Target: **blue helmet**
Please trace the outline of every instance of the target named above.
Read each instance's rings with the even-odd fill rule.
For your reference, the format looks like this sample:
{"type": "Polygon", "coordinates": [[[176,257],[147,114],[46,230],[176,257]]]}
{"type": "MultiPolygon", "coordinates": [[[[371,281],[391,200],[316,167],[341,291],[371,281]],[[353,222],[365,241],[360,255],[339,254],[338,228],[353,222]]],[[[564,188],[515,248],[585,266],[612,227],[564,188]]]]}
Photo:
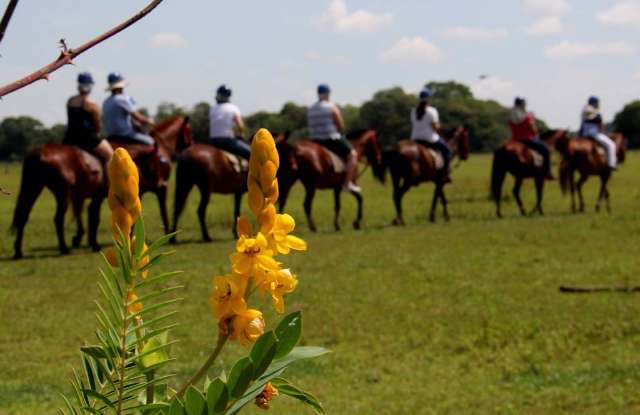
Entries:
{"type": "Polygon", "coordinates": [[[78,84],[85,85],[93,85],[94,81],[91,74],[88,72],[83,72],[78,75],[77,80],[78,84]]]}
{"type": "Polygon", "coordinates": [[[525,98],[521,97],[516,97],[514,101],[514,106],[517,107],[525,108],[526,106],[526,102],[525,98]]]}
{"type": "Polygon", "coordinates": [[[430,98],[433,94],[433,92],[430,87],[425,87],[420,91],[419,96],[420,99],[423,100],[430,98]]]}
{"type": "Polygon", "coordinates": [[[121,73],[117,72],[113,72],[108,75],[108,79],[107,80],[109,85],[114,84],[120,82],[124,80],[124,78],[121,73]]]}
{"type": "Polygon", "coordinates": [[[597,107],[599,106],[599,98],[595,96],[590,96],[588,100],[588,104],[592,106],[597,107]]]}
{"type": "Polygon", "coordinates": [[[232,94],[232,90],[229,88],[224,84],[223,84],[218,87],[218,88],[216,92],[217,97],[220,98],[226,98],[226,99],[230,98],[232,94]]]}
{"type": "Polygon", "coordinates": [[[328,94],[331,92],[330,88],[328,84],[319,84],[317,88],[317,93],[320,94],[328,94]]]}

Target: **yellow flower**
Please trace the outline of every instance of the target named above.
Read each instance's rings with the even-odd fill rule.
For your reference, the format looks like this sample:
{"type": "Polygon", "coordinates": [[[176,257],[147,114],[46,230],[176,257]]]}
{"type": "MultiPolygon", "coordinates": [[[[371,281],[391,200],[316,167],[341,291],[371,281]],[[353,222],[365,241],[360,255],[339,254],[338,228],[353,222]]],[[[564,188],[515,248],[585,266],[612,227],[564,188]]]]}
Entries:
{"type": "Polygon", "coordinates": [[[118,255],[114,247],[107,247],[103,252],[104,255],[108,262],[112,267],[116,267],[119,265],[118,262],[118,255]]]}
{"type": "Polygon", "coordinates": [[[300,238],[289,234],[295,229],[295,221],[293,217],[287,214],[276,214],[273,224],[268,235],[268,239],[270,247],[273,251],[284,254],[288,254],[291,249],[296,250],[306,250],[307,246],[306,242],[300,238]]]}
{"type": "Polygon", "coordinates": [[[143,304],[140,302],[133,304],[132,303],[138,299],[138,298],[134,291],[130,290],[127,295],[127,311],[131,314],[136,314],[143,310],[143,304]]]}
{"type": "Polygon", "coordinates": [[[108,172],[110,188],[109,187],[108,198],[109,206],[112,212],[111,225],[114,236],[118,237],[118,229],[123,232],[126,236],[130,236],[131,228],[141,213],[141,203],[139,197],[139,182],[138,169],[127,151],[122,148],[118,148],[108,166],[108,172]]]}
{"type": "Polygon", "coordinates": [[[217,276],[213,278],[213,290],[210,297],[210,304],[214,314],[217,318],[221,318],[227,315],[240,313],[247,309],[244,297],[248,279],[240,275],[229,274],[225,276],[217,276]]]}
{"type": "Polygon", "coordinates": [[[236,315],[233,319],[231,337],[232,340],[236,340],[243,345],[247,345],[254,342],[264,333],[265,323],[262,314],[259,310],[251,309],[247,309],[236,315]]]}
{"type": "Polygon", "coordinates": [[[289,269],[285,269],[274,272],[267,272],[264,277],[259,286],[260,292],[263,296],[267,291],[271,296],[273,305],[278,313],[283,313],[285,304],[284,301],[284,295],[292,293],[297,286],[298,282],[297,278],[291,273],[289,269]]]}
{"type": "Polygon", "coordinates": [[[250,238],[246,236],[240,236],[236,244],[236,253],[231,254],[232,268],[235,273],[247,276],[252,276],[263,270],[279,270],[279,263],[272,258],[273,252],[268,249],[268,242],[264,236],[259,232],[255,238],[250,238]]]}
{"type": "Polygon", "coordinates": [[[255,404],[261,409],[265,409],[265,410],[269,409],[269,401],[275,397],[279,395],[277,388],[274,387],[270,381],[264,387],[262,391],[255,399],[255,404]]]}
{"type": "Polygon", "coordinates": [[[267,129],[261,129],[255,134],[251,148],[251,156],[249,164],[248,186],[249,200],[249,206],[256,217],[259,217],[261,212],[267,205],[275,203],[278,198],[278,183],[276,177],[277,170],[279,166],[279,156],[272,136],[267,129]]]}

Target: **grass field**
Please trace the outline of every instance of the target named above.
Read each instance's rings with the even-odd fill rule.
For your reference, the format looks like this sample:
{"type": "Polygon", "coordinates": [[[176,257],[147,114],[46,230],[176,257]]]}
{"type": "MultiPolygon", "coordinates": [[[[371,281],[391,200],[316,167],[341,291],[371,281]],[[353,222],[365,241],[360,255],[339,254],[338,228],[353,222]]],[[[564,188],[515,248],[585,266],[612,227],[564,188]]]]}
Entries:
{"type": "MultiPolygon", "coordinates": [[[[640,154],[632,154],[611,183],[613,214],[594,214],[596,183],[592,178],[586,188],[588,213],[570,216],[568,199],[561,196],[556,182],[547,187],[545,217],[520,218],[511,200],[504,206],[505,219],[497,220],[488,193],[490,157],[475,155],[454,173],[454,182],[449,188],[451,223],[425,221],[432,185],[411,190],[405,201],[407,226],[401,229],[388,226],[393,216],[390,187],[374,183],[369,176],[364,180],[365,222],[363,231],[349,230],[355,207],[350,197],[343,197],[343,232],[332,232],[332,193],[324,191],[316,197],[315,216],[321,232],[308,233],[301,208],[302,188],[295,187],[287,210],[299,220],[298,233],[309,242],[310,252],[286,257],[301,279],[298,290],[288,299],[288,309],[303,309],[305,321],[303,343],[328,347],[334,353],[296,367],[288,375],[320,398],[329,414],[615,414],[640,412],[640,304],[635,294],[566,295],[558,292],[559,284],[639,284],[640,196],[640,154]]],[[[96,323],[93,314],[99,256],[83,248],[64,258],[57,255],[52,218],[53,200],[48,194],[38,201],[26,231],[25,260],[10,262],[13,240],[8,231],[16,195],[0,197],[0,320],[0,414],[49,414],[62,403],[58,393],[70,391],[66,380],[77,361],[79,345],[91,340],[96,323]]],[[[174,331],[181,359],[173,366],[182,380],[195,370],[215,341],[216,326],[207,305],[211,276],[228,269],[227,256],[234,244],[230,232],[232,197],[214,196],[207,216],[215,242],[202,245],[195,217],[196,198],[194,193],[181,224],[182,232],[176,255],[161,268],[186,270],[181,280],[185,287],[179,321],[194,320],[174,331]]],[[[154,239],[161,233],[154,197],[143,197],[145,219],[154,239]]],[[[0,166],[0,182],[4,188],[15,192],[19,178],[19,165],[0,166]]],[[[284,397],[273,402],[273,414],[298,414],[310,412],[284,397]]],[[[243,350],[234,345],[216,370],[229,365],[243,350]]],[[[533,204],[533,190],[530,182],[524,189],[526,205],[533,204]]],[[[100,241],[108,242],[107,226],[101,226],[100,241]]],[[[69,218],[67,241],[73,227],[69,218]]]]}

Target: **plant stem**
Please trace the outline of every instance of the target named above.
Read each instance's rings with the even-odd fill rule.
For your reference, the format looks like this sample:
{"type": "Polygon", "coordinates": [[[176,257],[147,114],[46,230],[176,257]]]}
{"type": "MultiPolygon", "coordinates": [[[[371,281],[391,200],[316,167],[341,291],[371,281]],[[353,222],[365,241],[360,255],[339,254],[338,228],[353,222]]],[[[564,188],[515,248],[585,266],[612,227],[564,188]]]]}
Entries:
{"type": "Polygon", "coordinates": [[[217,341],[216,347],[200,369],[180,388],[176,394],[177,397],[181,397],[186,391],[189,387],[197,382],[205,375],[208,370],[213,364],[220,353],[229,337],[228,334],[220,334],[217,341]]]}

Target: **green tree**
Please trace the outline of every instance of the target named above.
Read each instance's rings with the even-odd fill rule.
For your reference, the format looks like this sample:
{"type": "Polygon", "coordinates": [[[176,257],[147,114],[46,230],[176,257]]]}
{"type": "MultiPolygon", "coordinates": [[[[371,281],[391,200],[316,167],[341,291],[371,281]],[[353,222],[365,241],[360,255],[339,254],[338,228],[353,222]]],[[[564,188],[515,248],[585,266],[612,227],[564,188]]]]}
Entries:
{"type": "Polygon", "coordinates": [[[360,115],[366,127],[376,130],[382,147],[387,148],[391,147],[399,140],[409,138],[411,132],[411,128],[409,116],[411,109],[417,104],[417,98],[414,94],[406,94],[400,86],[376,92],[372,99],[364,103],[360,109],[360,115]]]}
{"type": "Polygon", "coordinates": [[[169,118],[179,116],[187,116],[187,111],[183,108],[173,103],[167,102],[163,102],[158,105],[156,112],[155,117],[154,116],[156,122],[161,122],[169,118]]]}
{"type": "Polygon", "coordinates": [[[21,116],[19,117],[9,117],[4,119],[0,124],[0,160],[5,160],[20,159],[34,146],[54,141],[54,138],[50,131],[38,120],[27,116],[21,116]]]}
{"type": "Polygon", "coordinates": [[[209,118],[210,104],[206,102],[198,102],[193,108],[190,114],[190,119],[192,126],[193,135],[195,140],[199,142],[207,142],[209,135],[209,118]]]}
{"type": "Polygon", "coordinates": [[[635,147],[640,147],[640,100],[636,100],[625,105],[623,109],[614,116],[613,126],[615,130],[623,134],[629,141],[630,146],[635,147]]]}

